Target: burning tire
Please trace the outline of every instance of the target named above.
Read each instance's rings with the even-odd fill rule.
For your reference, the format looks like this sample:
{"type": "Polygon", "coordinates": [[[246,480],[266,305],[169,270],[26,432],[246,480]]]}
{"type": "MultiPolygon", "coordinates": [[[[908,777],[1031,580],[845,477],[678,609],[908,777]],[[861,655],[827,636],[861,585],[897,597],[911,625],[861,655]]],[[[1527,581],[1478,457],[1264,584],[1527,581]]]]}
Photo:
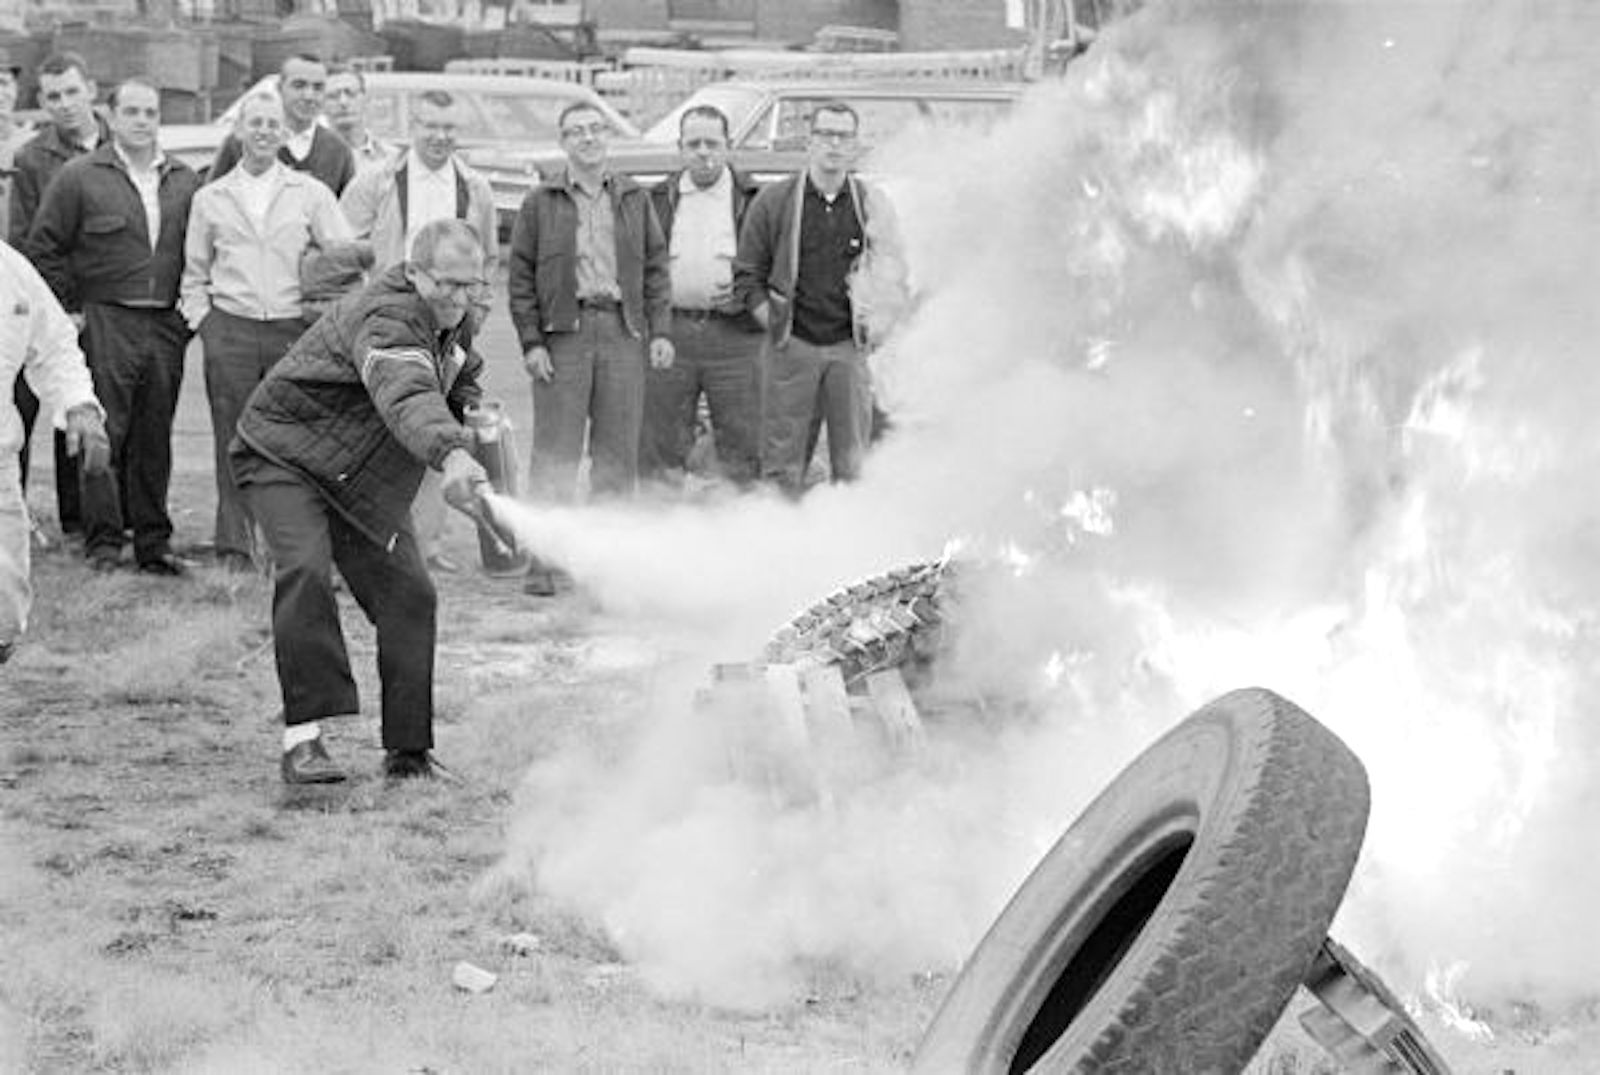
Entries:
{"type": "Polygon", "coordinates": [[[835,592],[802,612],[777,632],[761,654],[763,664],[837,664],[848,688],[870,673],[930,659],[937,647],[944,617],[943,602],[951,565],[946,561],[915,564],[870,578],[835,592]]]}
{"type": "Polygon", "coordinates": [[[1369,799],[1364,769],[1342,742],[1288,701],[1260,689],[1231,693],[1202,708],[1135,759],[1075,821],[1022,885],[968,960],[919,1047],[914,1070],[925,1072],[1235,1073],[1246,1066],[1309,971],[1345,890],[1363,838],[1369,799]]]}

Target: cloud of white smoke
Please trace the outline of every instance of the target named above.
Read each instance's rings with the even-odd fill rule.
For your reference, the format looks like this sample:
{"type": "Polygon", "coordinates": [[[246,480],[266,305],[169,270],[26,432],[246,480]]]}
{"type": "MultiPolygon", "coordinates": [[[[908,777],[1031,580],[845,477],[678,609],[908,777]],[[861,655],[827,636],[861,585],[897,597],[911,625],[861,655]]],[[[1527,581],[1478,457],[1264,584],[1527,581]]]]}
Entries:
{"type": "Polygon", "coordinates": [[[892,146],[885,156],[923,303],[877,360],[883,391],[902,423],[855,486],[819,490],[798,506],[755,497],[709,507],[526,512],[521,528],[612,606],[665,620],[710,639],[705,656],[746,658],[782,618],[849,579],[939,552],[952,537],[1026,568],[967,603],[951,678],[1030,697],[1034,716],[1010,726],[938,728],[931,756],[823,810],[794,810],[724,776],[716,733],[689,710],[689,681],[665,686],[635,759],[621,770],[566,755],[530,774],[506,866],[592,916],[664,991],[756,1006],[790,995],[808,960],[834,960],[869,975],[958,960],[1061,826],[1154,734],[1219,692],[1252,683],[1277,688],[1345,737],[1369,767],[1375,793],[1369,839],[1342,925],[1413,987],[1428,968],[1466,963],[1459,988],[1485,996],[1570,996],[1600,980],[1600,858],[1582,853],[1593,841],[1600,731],[1583,704],[1594,693],[1600,587],[1596,327],[1594,78],[1600,21],[1580,4],[1303,2],[1154,5],[1108,32],[1059,85],[1039,86],[997,131],[892,146]]]}

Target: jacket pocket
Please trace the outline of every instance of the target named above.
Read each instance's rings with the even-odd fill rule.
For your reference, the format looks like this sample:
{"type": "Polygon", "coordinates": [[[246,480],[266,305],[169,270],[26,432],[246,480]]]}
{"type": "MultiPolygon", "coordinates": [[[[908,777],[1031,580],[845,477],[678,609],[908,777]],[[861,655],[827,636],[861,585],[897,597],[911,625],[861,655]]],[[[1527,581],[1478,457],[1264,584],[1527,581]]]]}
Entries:
{"type": "Polygon", "coordinates": [[[81,229],[88,234],[110,234],[124,229],[127,225],[127,221],[124,216],[116,214],[97,214],[86,216],[81,229]]]}

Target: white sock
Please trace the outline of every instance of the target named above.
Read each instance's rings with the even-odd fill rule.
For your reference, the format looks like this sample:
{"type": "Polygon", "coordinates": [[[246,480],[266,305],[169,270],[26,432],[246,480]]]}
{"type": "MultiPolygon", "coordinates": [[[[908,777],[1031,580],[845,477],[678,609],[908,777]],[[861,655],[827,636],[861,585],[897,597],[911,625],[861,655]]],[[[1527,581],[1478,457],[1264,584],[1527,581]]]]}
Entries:
{"type": "Polygon", "coordinates": [[[283,742],[283,748],[286,752],[303,742],[311,741],[320,737],[320,726],[315,722],[309,722],[285,727],[283,742]]]}

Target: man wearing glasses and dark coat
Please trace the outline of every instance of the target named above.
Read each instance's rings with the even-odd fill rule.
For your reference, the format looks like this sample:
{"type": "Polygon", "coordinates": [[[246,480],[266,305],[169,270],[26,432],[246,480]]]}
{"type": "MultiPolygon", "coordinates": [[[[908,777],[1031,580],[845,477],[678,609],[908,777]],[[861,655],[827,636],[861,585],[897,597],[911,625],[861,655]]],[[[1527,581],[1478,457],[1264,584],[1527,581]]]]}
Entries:
{"type": "Polygon", "coordinates": [[[288,784],[333,783],[346,777],[321,744],[319,720],[359,712],[334,591],[331,568],[336,564],[351,593],[376,629],[385,775],[393,779],[431,775],[436,594],[416,541],[410,509],[426,467],[441,471],[446,502],[468,512],[489,479],[471,454],[473,435],[463,423],[465,408],[479,400],[482,362],[470,345],[487,307],[486,257],[472,226],[450,217],[427,224],[416,235],[407,261],[386,271],[364,290],[338,301],[269,372],[244,407],[231,455],[234,477],[265,535],[276,568],[272,631],[286,725],[280,771],[288,784]]]}

